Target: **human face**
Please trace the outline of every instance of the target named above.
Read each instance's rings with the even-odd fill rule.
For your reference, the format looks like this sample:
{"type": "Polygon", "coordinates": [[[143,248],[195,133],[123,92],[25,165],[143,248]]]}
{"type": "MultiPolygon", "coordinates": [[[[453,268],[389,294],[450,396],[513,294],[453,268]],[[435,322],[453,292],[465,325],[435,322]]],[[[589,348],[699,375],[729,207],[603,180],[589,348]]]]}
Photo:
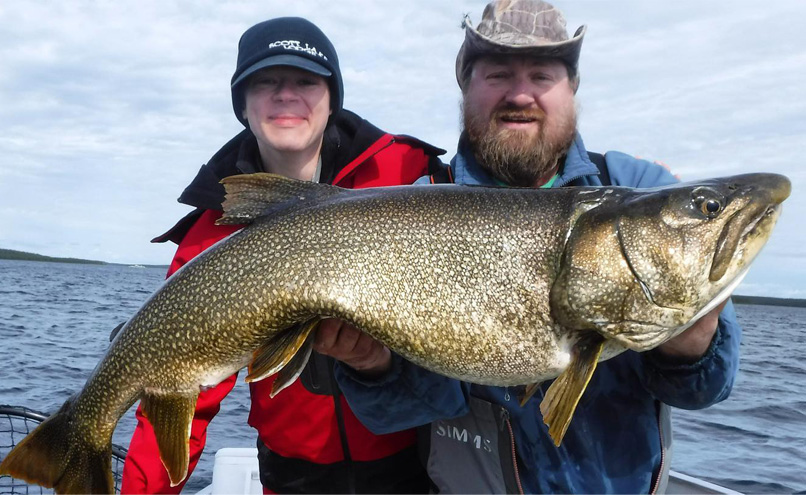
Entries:
{"type": "Polygon", "coordinates": [[[325,127],[330,114],[330,92],[326,81],[323,77],[304,70],[292,67],[277,66],[264,69],[252,75],[246,83],[244,116],[257,140],[262,157],[291,152],[310,153],[319,152],[325,127]]]}
{"type": "Polygon", "coordinates": [[[558,169],[560,158],[566,153],[574,138],[576,129],[576,113],[574,91],[564,64],[557,59],[540,59],[522,56],[481,57],[475,62],[464,95],[463,105],[464,123],[474,153],[480,164],[500,180],[511,185],[529,187],[538,186],[549,180],[558,169]]]}

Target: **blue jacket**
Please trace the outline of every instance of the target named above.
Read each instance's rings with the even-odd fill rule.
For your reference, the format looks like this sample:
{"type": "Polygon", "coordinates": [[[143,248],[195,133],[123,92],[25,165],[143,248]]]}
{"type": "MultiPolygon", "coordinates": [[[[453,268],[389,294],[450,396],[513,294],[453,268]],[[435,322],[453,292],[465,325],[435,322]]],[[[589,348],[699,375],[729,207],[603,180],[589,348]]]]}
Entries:
{"type": "MultiPolygon", "coordinates": [[[[524,407],[518,406],[519,387],[493,387],[466,383],[430,372],[394,355],[392,371],[378,379],[368,381],[345,366],[337,365],[336,376],[344,394],[359,419],[374,433],[387,433],[467,414],[469,395],[504,406],[508,410],[518,456],[518,474],[525,493],[646,493],[653,490],[655,477],[661,469],[662,451],[659,416],[660,402],[684,409],[705,408],[726,398],[732,387],[738,366],[741,331],[730,302],[720,316],[718,329],[709,349],[700,360],[692,364],[681,364],[665,360],[656,352],[639,353],[628,351],[599,364],[579,404],[561,446],[555,447],[542,420],[539,405],[550,382],[546,383],[524,407]]],[[[612,184],[643,188],[675,183],[676,179],[663,167],[617,152],[607,152],[605,157],[612,184]]],[[[581,138],[577,135],[554,187],[573,185],[601,185],[598,168],[590,161],[581,138]]],[[[462,141],[451,165],[456,183],[494,185],[494,180],[479,165],[462,141]]]]}

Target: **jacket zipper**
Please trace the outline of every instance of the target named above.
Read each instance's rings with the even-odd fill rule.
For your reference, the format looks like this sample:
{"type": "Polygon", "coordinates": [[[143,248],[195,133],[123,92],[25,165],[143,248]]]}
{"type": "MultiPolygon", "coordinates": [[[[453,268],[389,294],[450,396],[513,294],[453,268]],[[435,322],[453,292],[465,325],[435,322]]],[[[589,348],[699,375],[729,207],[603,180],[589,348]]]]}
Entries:
{"type": "MultiPolygon", "coordinates": [[[[341,393],[336,381],[332,366],[328,366],[328,373],[333,391],[332,397],[333,397],[339,432],[347,473],[347,478],[348,488],[347,493],[356,494],[356,486],[355,471],[351,456],[344,420],[343,412],[340,401],[341,393]]],[[[330,364],[330,357],[328,361],[330,364]]]]}
{"type": "Polygon", "coordinates": [[[666,458],[664,444],[663,426],[661,421],[660,412],[658,412],[657,417],[659,432],[660,449],[661,453],[661,459],[657,477],[654,481],[650,494],[654,494],[657,493],[663,474],[666,461],[666,458]]]}
{"type": "Polygon", "coordinates": [[[389,147],[396,143],[396,139],[394,135],[390,135],[389,141],[382,146],[371,154],[365,157],[359,162],[353,165],[360,156],[355,159],[346,165],[343,169],[336,173],[333,181],[333,185],[337,185],[337,182],[340,182],[348,177],[359,167],[364,163],[372,158],[389,147]],[[340,177],[339,176],[345,168],[349,168],[347,167],[351,167],[348,173],[340,177]]]}
{"type": "Polygon", "coordinates": [[[523,495],[524,493],[520,479],[519,474],[517,460],[516,448],[514,435],[509,417],[509,413],[506,409],[502,409],[502,414],[503,418],[508,430],[509,434],[513,468],[514,470],[514,474],[519,494],[523,495]]]}

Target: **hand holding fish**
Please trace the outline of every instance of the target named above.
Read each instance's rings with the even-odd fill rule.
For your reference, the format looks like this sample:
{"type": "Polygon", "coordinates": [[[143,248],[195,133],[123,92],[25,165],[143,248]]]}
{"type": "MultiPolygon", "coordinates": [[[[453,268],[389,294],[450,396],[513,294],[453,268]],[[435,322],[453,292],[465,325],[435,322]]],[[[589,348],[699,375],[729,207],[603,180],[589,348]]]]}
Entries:
{"type": "Polygon", "coordinates": [[[719,315],[729,299],[725,299],[722,303],[704,316],[688,329],[679,335],[660,345],[657,349],[659,353],[668,358],[688,362],[694,362],[700,359],[706,352],[710,346],[717,329],[719,315]]]}

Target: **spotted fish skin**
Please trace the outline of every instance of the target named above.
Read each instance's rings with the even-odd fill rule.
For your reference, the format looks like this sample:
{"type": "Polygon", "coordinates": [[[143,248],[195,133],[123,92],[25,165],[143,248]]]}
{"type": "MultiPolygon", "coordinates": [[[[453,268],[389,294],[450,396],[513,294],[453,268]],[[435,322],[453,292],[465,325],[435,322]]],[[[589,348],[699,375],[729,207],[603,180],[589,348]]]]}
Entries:
{"type": "Polygon", "coordinates": [[[121,330],[81,392],[27,438],[0,464],[0,472],[54,488],[60,493],[110,492],[109,464],[110,439],[118,419],[138,398],[156,431],[161,457],[175,485],[187,474],[189,428],[200,387],[215,384],[248,364],[251,379],[260,379],[282,369],[280,382],[290,383],[304,365],[310,346],[309,333],[319,318],[337,317],[353,324],[404,357],[435,372],[474,383],[503,386],[533,383],[556,377],[568,367],[575,344],[593,333],[603,342],[602,360],[628,349],[648,350],[676,335],[732,287],[767,240],[790,187],[787,178],[772,174],[751,174],[650,190],[622,188],[563,188],[544,190],[443,185],[349,190],[262,174],[226,178],[227,198],[221,223],[249,225],[196,257],[166,281],[121,330]]]}

